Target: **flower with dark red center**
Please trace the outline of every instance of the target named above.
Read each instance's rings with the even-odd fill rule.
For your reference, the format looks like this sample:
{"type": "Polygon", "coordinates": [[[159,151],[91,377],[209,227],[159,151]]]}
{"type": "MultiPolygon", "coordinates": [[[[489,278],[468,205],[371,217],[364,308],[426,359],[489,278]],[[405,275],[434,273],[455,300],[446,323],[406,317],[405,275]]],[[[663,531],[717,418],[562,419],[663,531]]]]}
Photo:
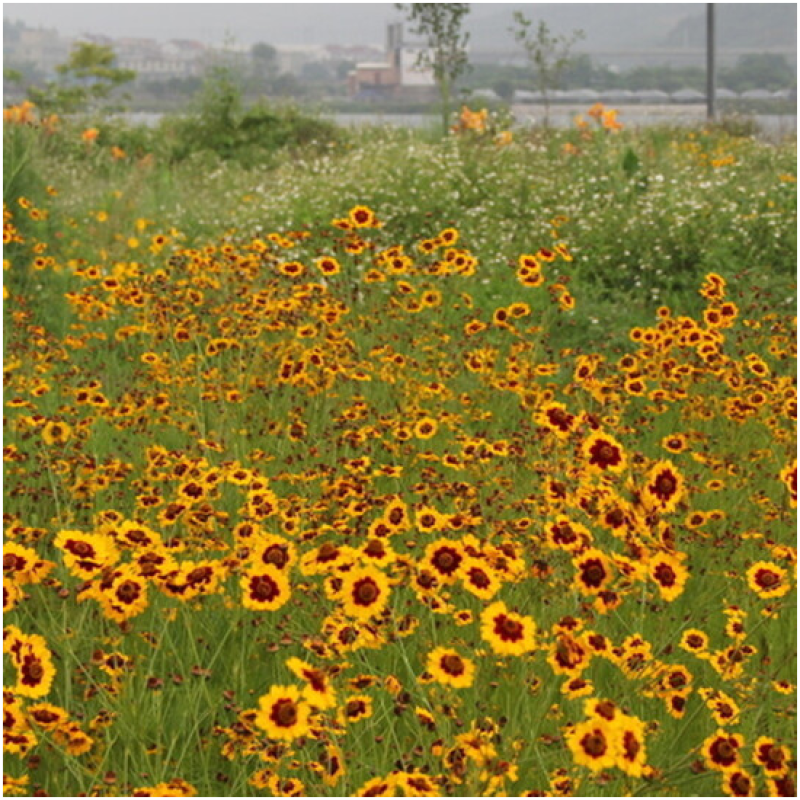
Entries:
{"type": "Polygon", "coordinates": [[[761,737],[755,742],[753,755],[754,761],[760,765],[768,775],[775,776],[779,776],[785,773],[788,769],[788,763],[791,757],[790,751],[785,747],[778,744],[774,739],[767,737],[761,737]]]}
{"type": "Polygon", "coordinates": [[[455,688],[466,688],[472,685],[474,679],[475,665],[471,660],[463,658],[458,652],[450,648],[438,647],[429,654],[426,665],[427,671],[436,682],[455,688]]]}
{"type": "Polygon", "coordinates": [[[787,571],[775,563],[763,561],[758,561],[748,569],[746,575],[749,587],[762,599],[770,599],[782,597],[790,591],[790,583],[786,579],[787,571]]]}
{"type": "Polygon", "coordinates": [[[240,581],[243,593],[242,603],[245,608],[262,611],[279,609],[288,602],[291,592],[289,581],[286,572],[271,564],[257,564],[242,576],[240,581]]]}
{"type": "Polygon", "coordinates": [[[535,639],[536,625],[530,617],[510,612],[503,602],[496,602],[485,609],[481,615],[481,634],[483,639],[488,642],[496,653],[506,655],[520,655],[535,649],[535,639]]]}
{"type": "Polygon", "coordinates": [[[460,575],[466,589],[479,598],[489,600],[497,593],[501,584],[496,572],[489,567],[480,560],[472,556],[467,556],[461,565],[460,575]]]}
{"type": "Polygon", "coordinates": [[[298,658],[294,657],[288,659],[286,663],[288,668],[297,676],[306,682],[305,697],[313,707],[320,709],[330,708],[336,705],[336,693],[325,671],[316,668],[298,658]]]}
{"type": "Polygon", "coordinates": [[[555,549],[561,549],[573,552],[580,549],[591,540],[591,534],[587,528],[579,523],[574,522],[564,515],[558,515],[555,521],[545,524],[545,535],[548,546],[555,549]]]}
{"type": "Polygon", "coordinates": [[[723,789],[728,796],[737,797],[753,797],[755,786],[752,776],[740,769],[734,769],[726,772],[723,778],[723,789]]]}
{"type": "Polygon", "coordinates": [[[14,694],[32,698],[36,698],[46,695],[49,691],[56,672],[51,655],[44,638],[36,634],[28,635],[21,634],[19,641],[14,649],[10,650],[12,663],[17,668],[17,684],[9,688],[14,694]]]}
{"type": "Polygon", "coordinates": [[[648,573],[651,579],[657,584],[661,598],[669,602],[675,599],[682,593],[689,576],[688,570],[678,558],[678,554],[664,553],[659,553],[652,557],[648,565],[648,573]]]}
{"type": "Polygon", "coordinates": [[[712,769],[723,771],[727,770],[738,765],[740,760],[739,751],[745,740],[738,734],[730,734],[720,728],[716,733],[706,739],[703,744],[701,751],[707,766],[712,769]]]}
{"type": "Polygon", "coordinates": [[[613,577],[610,559],[601,551],[591,547],[573,561],[576,570],[575,585],[580,592],[591,595],[603,591],[611,581],[613,577]]]}
{"type": "Polygon", "coordinates": [[[389,585],[386,575],[371,565],[366,567],[353,569],[346,573],[342,579],[341,597],[343,602],[345,615],[366,620],[381,614],[385,608],[389,598],[389,585]]]}
{"type": "Polygon", "coordinates": [[[586,766],[593,771],[599,771],[613,766],[615,762],[615,749],[612,744],[612,730],[607,723],[602,720],[591,719],[578,724],[566,734],[566,741],[576,763],[586,766]]]}
{"type": "Polygon", "coordinates": [[[623,471],[628,463],[621,444],[608,434],[593,432],[583,444],[582,452],[589,468],[597,472],[605,472],[618,473],[623,471]]]}
{"type": "Polygon", "coordinates": [[[260,728],[265,731],[270,738],[290,741],[307,733],[309,729],[308,719],[310,712],[310,706],[301,697],[300,691],[295,686],[274,686],[267,695],[261,697],[259,701],[259,709],[254,718],[254,723],[260,728]]]}
{"type": "Polygon", "coordinates": [[[683,498],[685,491],[685,482],[682,476],[672,462],[668,461],[658,461],[648,474],[647,480],[642,495],[642,500],[647,508],[662,513],[671,513],[683,498]]]}
{"type": "Polygon", "coordinates": [[[561,674],[574,676],[580,674],[588,665],[592,657],[592,651],[585,647],[581,641],[566,633],[560,633],[550,647],[547,660],[555,674],[561,674]]]}
{"type": "Polygon", "coordinates": [[[426,546],[425,556],[422,560],[423,564],[436,574],[443,583],[450,584],[454,582],[464,559],[464,552],[461,543],[445,539],[441,539],[426,546]]]}

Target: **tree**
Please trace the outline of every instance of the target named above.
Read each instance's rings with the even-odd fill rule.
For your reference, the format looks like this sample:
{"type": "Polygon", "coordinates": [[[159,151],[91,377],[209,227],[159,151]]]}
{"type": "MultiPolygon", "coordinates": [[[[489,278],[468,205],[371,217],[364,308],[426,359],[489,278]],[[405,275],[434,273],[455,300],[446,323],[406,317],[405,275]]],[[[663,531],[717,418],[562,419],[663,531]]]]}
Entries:
{"type": "Polygon", "coordinates": [[[534,33],[532,29],[533,22],[525,17],[522,12],[516,11],[513,13],[514,25],[509,29],[518,44],[521,44],[534,71],[536,85],[541,95],[545,109],[544,122],[546,127],[549,123],[549,109],[551,92],[559,87],[562,73],[573,60],[570,54],[572,46],[585,36],[582,31],[574,31],[570,37],[553,35],[545,22],[540,21],[534,33]]]}
{"type": "Polygon", "coordinates": [[[268,43],[260,42],[252,46],[250,52],[253,69],[257,77],[262,78],[269,78],[274,76],[279,71],[278,54],[276,48],[268,43]]]}
{"type": "Polygon", "coordinates": [[[440,94],[441,102],[443,130],[447,133],[449,120],[453,85],[469,66],[466,48],[470,35],[461,31],[462,20],[471,8],[468,3],[412,3],[410,4],[396,4],[398,9],[405,12],[408,20],[413,25],[412,34],[426,38],[427,49],[420,52],[417,59],[417,66],[431,69],[440,94]]]}
{"type": "Polygon", "coordinates": [[[43,87],[30,87],[28,91],[30,99],[44,111],[66,113],[84,110],[90,105],[100,103],[106,100],[116,88],[135,79],[136,73],[131,70],[118,68],[115,64],[116,56],[112,48],[91,43],[81,42],[74,46],[67,62],[56,67],[59,78],[57,82],[50,81],[43,87]]]}

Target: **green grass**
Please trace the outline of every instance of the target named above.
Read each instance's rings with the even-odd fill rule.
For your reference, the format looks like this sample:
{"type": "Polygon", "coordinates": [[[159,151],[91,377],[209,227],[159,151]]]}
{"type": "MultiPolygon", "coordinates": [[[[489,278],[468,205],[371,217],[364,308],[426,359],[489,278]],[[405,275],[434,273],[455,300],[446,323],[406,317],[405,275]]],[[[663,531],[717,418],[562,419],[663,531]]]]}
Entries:
{"type": "MultiPolygon", "coordinates": [[[[332,149],[276,150],[270,166],[247,166],[200,152],[175,163],[152,136],[109,126],[92,147],[67,126],[55,137],[20,128],[7,135],[5,201],[24,241],[8,243],[4,312],[6,536],[54,565],[43,583],[20,581],[24,594],[5,622],[46,640],[57,674],[44,700],[64,709],[94,741],[87,753],[71,755],[53,733],[37,728],[38,745],[6,756],[6,771],[53,795],[124,794],[180,777],[202,796],[269,794],[248,782],[261,769],[303,781],[307,795],[351,796],[371,780],[399,770],[425,769],[449,796],[553,790],[560,769],[584,796],[720,795],[722,775],[704,766],[699,747],[719,727],[698,692],[722,689],[740,706],[740,721],[722,727],[745,738],[742,765],[763,794],[767,776],[753,761],[753,745],[763,735],[791,748],[795,735],[794,700],[771,685],[795,676],[796,616],[794,594],[764,600],[747,584],[746,571],[759,560],[782,566],[794,588],[794,515],[781,474],[794,454],[796,199],[794,143],[773,146],[719,132],[654,129],[582,137],[578,131],[521,134],[502,148],[490,136],[435,138],[406,131],[352,131],[332,149]],[[289,603],[273,613],[243,608],[240,581],[248,557],[232,530],[250,515],[246,488],[230,480],[237,465],[257,471],[278,497],[278,513],[262,523],[306,554],[326,541],[357,548],[391,499],[477,519],[464,530],[398,532],[390,544],[400,556],[385,618],[375,621],[380,647],[342,650],[322,627],[341,605],[321,578],[292,569],[289,603]],[[614,660],[596,656],[582,673],[596,698],[607,698],[646,725],[647,774],[637,777],[612,766],[596,775],[576,763],[564,740],[569,726],[585,720],[584,697],[569,698],[547,657],[568,617],[619,647],[633,634],[650,644],[649,665],[689,669],[693,682],[684,716],[672,716],[652,688],[653,675],[626,674],[614,660]],[[84,580],[71,573],[54,541],[60,530],[93,532],[109,509],[160,532],[176,562],[210,559],[223,576],[216,592],[184,601],[168,595],[164,579],[147,580],[147,608],[118,625],[94,598],[77,599],[84,580]],[[507,575],[496,598],[537,623],[537,649],[523,656],[497,656],[479,630],[483,601],[457,583],[438,590],[444,613],[425,604],[410,580],[439,537],[481,548],[490,560],[509,544],[525,567],[518,580],[507,575]],[[321,713],[320,725],[270,762],[266,737],[239,717],[275,685],[302,685],[285,665],[291,655],[332,670],[339,707],[321,713]],[[739,314],[733,326],[719,330],[717,361],[671,340],[651,349],[630,339],[633,327],[657,332],[659,306],[704,328],[700,284],[710,271],[723,276],[739,314]],[[620,606],[605,610],[576,588],[573,554],[547,547],[543,531],[561,514],[588,528],[594,545],[612,560],[620,606]],[[716,654],[737,643],[725,625],[735,606],[744,614],[745,643],[756,649],[732,674],[678,647],[684,630],[702,628],[716,654]],[[451,226],[478,261],[475,275],[431,275],[415,244],[451,226]],[[208,495],[205,519],[169,525],[158,516],[186,479],[175,464],[224,477],[208,495]],[[428,654],[437,646],[453,647],[478,665],[474,685],[460,690],[422,680],[428,654]],[[686,482],[687,494],[675,512],[645,512],[643,496],[653,466],[667,457],[686,482]],[[637,567],[674,550],[684,555],[689,577],[683,592],[669,602],[637,567]],[[596,427],[619,440],[628,456],[625,471],[593,478],[583,447],[596,427]],[[330,224],[360,203],[374,210],[383,227],[358,231],[370,245],[361,255],[344,253],[345,234],[330,224]],[[544,285],[527,289],[516,280],[517,258],[564,241],[574,259],[543,263],[544,285]],[[398,244],[417,266],[382,283],[364,280],[377,252],[398,244]],[[582,419],[567,439],[558,439],[535,416],[555,400],[582,419]],[[348,695],[364,693],[374,700],[373,716],[338,728],[336,718],[348,695]],[[336,786],[326,786],[311,766],[335,743],[347,768],[336,786]],[[629,530],[619,537],[603,524],[600,509],[613,499],[629,510],[629,530]],[[486,755],[457,762],[458,737],[483,726],[486,755]],[[649,395],[629,394],[619,358],[634,353],[649,395]],[[152,154],[113,160],[114,134],[154,145],[152,154]],[[286,355],[308,359],[308,382],[281,382],[277,376],[286,355]],[[508,328],[491,324],[496,308],[525,301],[531,312],[508,328]],[[343,268],[319,290],[314,258],[335,253],[343,268]],[[430,440],[397,435],[426,415],[439,421],[430,440]],[[435,288],[442,302],[413,314],[407,300],[435,288]],[[70,440],[49,445],[44,432],[53,420],[70,426],[70,440]],[[293,259],[307,266],[303,280],[281,276],[275,265],[293,259]],[[111,653],[124,654],[131,667],[112,675],[100,667],[111,653]],[[490,353],[493,366],[475,373],[466,362],[477,349],[490,353]],[[292,231],[308,234],[284,250],[267,236],[292,231]],[[697,530],[687,523],[691,512],[723,512],[697,530]],[[686,434],[686,451],[668,454],[662,440],[686,434]],[[553,301],[566,285],[577,304],[568,312],[553,301]],[[85,388],[104,393],[108,406],[78,400],[85,388]],[[564,501],[548,496],[548,477],[565,484],[564,501]],[[435,715],[435,732],[418,722],[417,707],[435,715]],[[214,355],[207,346],[222,337],[237,346],[214,355]],[[168,450],[166,467],[151,466],[156,446],[168,450]],[[589,356],[596,370],[591,380],[575,373],[589,356]],[[19,197],[50,214],[31,220],[19,197]],[[476,318],[488,329],[467,337],[463,326],[476,318]],[[770,368],[765,378],[751,370],[753,353],[770,368]],[[518,770],[492,789],[488,773],[518,770]],[[373,685],[357,691],[349,681],[372,675],[373,685]],[[347,310],[337,322],[324,319],[332,305],[347,310]],[[254,256],[254,239],[266,242],[269,256],[254,256]],[[447,467],[444,456],[459,456],[460,469],[447,467]],[[351,461],[370,458],[363,473],[351,461]],[[120,287],[102,288],[112,274],[120,287]],[[173,335],[184,324],[188,342],[173,335]]],[[[6,687],[14,689],[18,669],[6,654],[6,687]]],[[[121,561],[130,564],[136,552],[120,547],[121,561]]]]}

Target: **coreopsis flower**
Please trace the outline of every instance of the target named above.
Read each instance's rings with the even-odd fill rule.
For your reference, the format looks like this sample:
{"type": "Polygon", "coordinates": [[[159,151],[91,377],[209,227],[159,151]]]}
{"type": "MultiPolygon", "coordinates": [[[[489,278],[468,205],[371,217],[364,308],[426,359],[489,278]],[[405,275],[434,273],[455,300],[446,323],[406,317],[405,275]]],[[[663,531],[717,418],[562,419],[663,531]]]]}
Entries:
{"type": "Polygon", "coordinates": [[[589,548],[573,559],[573,565],[576,571],[573,585],[583,594],[597,594],[604,590],[613,579],[612,562],[602,551],[596,548],[589,548]]]}
{"type": "Polygon", "coordinates": [[[272,739],[291,741],[308,733],[310,729],[309,721],[310,711],[310,705],[302,696],[300,690],[293,686],[273,686],[268,693],[259,699],[259,709],[254,719],[255,725],[266,732],[267,736],[272,739]]]}
{"type": "Polygon", "coordinates": [[[54,542],[55,546],[62,551],[64,563],[73,575],[85,579],[90,579],[102,571],[111,567],[116,564],[119,558],[119,554],[110,536],[102,533],[87,533],[71,530],[62,530],[57,535],[54,542]]]}
{"type": "Polygon", "coordinates": [[[118,622],[123,622],[143,612],[148,607],[147,588],[147,580],[140,575],[138,571],[133,565],[126,564],[117,568],[109,575],[105,575],[100,582],[90,593],[101,605],[106,616],[118,622]]]}
{"type": "Polygon", "coordinates": [[[346,573],[342,578],[341,597],[344,615],[365,621],[380,615],[386,607],[389,597],[390,591],[388,579],[385,573],[370,565],[365,567],[355,568],[346,573]]]}
{"type": "Polygon", "coordinates": [[[496,571],[491,568],[482,560],[467,555],[460,566],[459,573],[463,586],[472,594],[484,600],[491,600],[503,585],[496,571]]]}
{"type": "Polygon", "coordinates": [[[290,583],[285,571],[270,563],[258,563],[250,567],[240,580],[242,591],[242,603],[245,608],[258,611],[273,611],[279,609],[287,603],[291,595],[290,583]]]}
{"type": "Polygon", "coordinates": [[[47,422],[42,430],[42,440],[49,446],[57,444],[64,444],[70,440],[72,436],[72,428],[64,422],[56,421],[47,422]]]}
{"type": "Polygon", "coordinates": [[[579,676],[586,668],[593,657],[593,650],[585,644],[582,637],[575,637],[565,632],[557,635],[548,652],[547,661],[555,675],[579,676]]]}
{"type": "Polygon", "coordinates": [[[685,479],[670,460],[658,462],[649,472],[642,494],[642,500],[646,508],[665,514],[674,510],[683,498],[685,491],[685,479]]]}
{"type": "Polygon", "coordinates": [[[787,576],[787,570],[772,562],[758,561],[750,566],[746,573],[747,582],[750,589],[763,599],[772,599],[782,597],[790,591],[791,586],[787,576]]]}
{"type": "Polygon", "coordinates": [[[741,761],[740,751],[744,744],[744,738],[739,734],[729,733],[722,729],[718,729],[715,733],[705,739],[702,745],[701,753],[708,768],[721,771],[727,771],[740,765],[741,761]]]}
{"type": "Polygon", "coordinates": [[[36,634],[27,635],[21,634],[18,639],[17,644],[10,650],[12,662],[17,671],[17,682],[11,689],[15,694],[32,698],[37,698],[46,695],[49,691],[56,673],[51,653],[44,638],[36,634]]]}
{"type": "Polygon", "coordinates": [[[408,508],[401,498],[394,497],[388,504],[384,510],[382,517],[383,522],[388,526],[390,535],[396,533],[410,529],[411,523],[408,508]]]}
{"type": "Polygon", "coordinates": [[[346,723],[354,723],[371,717],[373,713],[373,700],[367,695],[360,694],[347,697],[340,709],[339,717],[341,722],[346,723]]]}
{"type": "Polygon", "coordinates": [[[336,706],[336,693],[329,676],[325,671],[314,667],[301,659],[294,657],[287,660],[286,665],[295,675],[307,683],[303,693],[311,706],[321,710],[336,706]]]}
{"type": "Polygon", "coordinates": [[[682,635],[679,644],[681,648],[702,658],[707,653],[709,646],[709,635],[698,629],[692,628],[684,631],[682,635]]]}
{"type": "Polygon", "coordinates": [[[616,756],[615,765],[625,773],[634,777],[641,777],[646,766],[645,723],[634,717],[624,714],[620,714],[613,724],[614,736],[616,743],[616,756]]]}
{"type": "Polygon", "coordinates": [[[35,725],[45,730],[52,730],[66,723],[69,718],[69,714],[64,709],[49,703],[44,702],[29,706],[26,710],[27,714],[35,725]]]}
{"type": "Polygon", "coordinates": [[[395,784],[392,775],[387,778],[378,777],[370,779],[357,790],[354,795],[356,797],[394,797],[395,784]]]}
{"type": "Polygon", "coordinates": [[[438,423],[436,419],[429,417],[423,417],[414,424],[414,435],[416,438],[424,440],[432,438],[436,433],[438,429],[438,423]]]}
{"type": "Polygon", "coordinates": [[[739,768],[724,771],[722,782],[722,788],[726,795],[732,797],[754,797],[756,786],[753,778],[746,770],[739,768]]]}
{"type": "Polygon", "coordinates": [[[597,432],[593,432],[582,445],[581,451],[587,466],[590,470],[600,473],[621,473],[627,465],[627,460],[624,449],[618,441],[608,434],[597,432]]]}
{"type": "Polygon", "coordinates": [[[566,550],[570,552],[582,551],[592,539],[592,534],[586,526],[573,521],[565,515],[559,514],[555,520],[545,524],[545,542],[550,548],[566,550]]]}
{"type": "Polygon", "coordinates": [[[222,579],[226,574],[226,567],[219,561],[210,560],[180,562],[178,569],[159,577],[158,587],[169,596],[186,601],[193,599],[198,596],[212,594],[216,592],[222,579]]]}
{"type": "Polygon", "coordinates": [[[329,256],[321,257],[315,260],[315,263],[320,272],[325,276],[330,276],[338,274],[341,270],[341,266],[337,259],[329,256]]]}
{"type": "Polygon", "coordinates": [[[376,228],[381,226],[377,219],[374,211],[367,207],[362,205],[357,205],[348,212],[348,220],[353,227],[358,228],[376,228]]]}
{"type": "Polygon", "coordinates": [[[534,415],[534,421],[539,425],[546,428],[554,433],[559,439],[567,439],[577,426],[578,418],[574,415],[568,412],[564,404],[556,402],[549,402],[542,406],[534,415]]]}
{"type": "Polygon", "coordinates": [[[30,548],[13,541],[6,541],[3,546],[3,571],[4,577],[12,581],[18,586],[40,583],[55,566],[53,562],[42,559],[36,551],[30,548]]]}
{"type": "Polygon", "coordinates": [[[647,568],[648,576],[657,584],[661,598],[668,602],[672,601],[682,593],[689,576],[689,570],[674,554],[664,552],[655,554],[649,559],[647,568]]]}
{"type": "Polygon", "coordinates": [[[473,684],[475,672],[475,664],[469,659],[462,657],[454,648],[438,647],[428,655],[426,666],[427,671],[436,682],[458,689],[467,688],[473,684]]]}
{"type": "Polygon", "coordinates": [[[497,655],[522,655],[535,649],[536,645],[535,638],[537,627],[532,617],[518,614],[507,609],[505,603],[498,601],[486,608],[481,615],[481,635],[484,641],[488,642],[497,655]]]}
{"type": "Polygon", "coordinates": [[[602,719],[595,718],[578,723],[568,731],[565,736],[566,743],[573,757],[574,763],[588,767],[593,773],[614,766],[617,760],[617,748],[615,744],[615,731],[611,724],[602,719]]]}
{"type": "Polygon", "coordinates": [[[436,576],[440,584],[451,584],[456,581],[465,556],[461,543],[458,541],[446,539],[440,539],[431,543],[426,547],[425,554],[419,565],[421,569],[427,569],[436,576]]]}
{"type": "Polygon", "coordinates": [[[31,791],[28,786],[30,778],[27,774],[16,778],[10,775],[3,773],[3,796],[30,796],[31,791]]]}
{"type": "Polygon", "coordinates": [[[789,770],[789,763],[791,759],[791,753],[788,747],[781,745],[774,739],[763,735],[757,739],[753,748],[753,761],[761,766],[767,776],[781,776],[789,770]]]}

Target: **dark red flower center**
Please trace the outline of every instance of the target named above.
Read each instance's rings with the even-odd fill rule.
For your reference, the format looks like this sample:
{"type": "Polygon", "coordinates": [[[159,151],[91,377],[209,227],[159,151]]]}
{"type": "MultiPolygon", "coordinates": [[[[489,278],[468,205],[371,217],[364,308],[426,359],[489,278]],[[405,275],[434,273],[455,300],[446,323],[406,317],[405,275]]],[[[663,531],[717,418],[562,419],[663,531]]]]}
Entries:
{"type": "Polygon", "coordinates": [[[370,578],[364,578],[356,583],[353,593],[354,601],[359,605],[368,606],[376,601],[380,593],[379,586],[370,578]]]}
{"type": "Polygon", "coordinates": [[[141,594],[141,587],[134,581],[130,580],[126,580],[117,588],[116,593],[117,597],[124,603],[129,604],[133,603],[141,594]]]}
{"type": "Polygon", "coordinates": [[[608,746],[604,736],[599,730],[586,735],[582,738],[580,744],[585,753],[594,758],[602,757],[607,750],[608,746]]]}
{"type": "Polygon", "coordinates": [[[457,654],[448,654],[441,658],[440,664],[441,668],[447,673],[454,676],[458,676],[464,673],[465,669],[464,661],[457,654]]]}
{"type": "Polygon", "coordinates": [[[297,707],[293,700],[286,698],[277,701],[274,705],[271,712],[270,717],[278,726],[289,728],[293,726],[297,723],[298,717],[297,707]]]}
{"type": "Polygon", "coordinates": [[[257,575],[251,578],[250,585],[250,596],[255,600],[259,602],[270,602],[280,594],[280,588],[276,582],[268,576],[264,575],[257,575]]]}
{"type": "Polygon", "coordinates": [[[495,619],[494,632],[504,641],[508,641],[515,642],[521,640],[524,634],[524,629],[522,624],[518,621],[512,619],[505,615],[500,615],[495,619]]]}

